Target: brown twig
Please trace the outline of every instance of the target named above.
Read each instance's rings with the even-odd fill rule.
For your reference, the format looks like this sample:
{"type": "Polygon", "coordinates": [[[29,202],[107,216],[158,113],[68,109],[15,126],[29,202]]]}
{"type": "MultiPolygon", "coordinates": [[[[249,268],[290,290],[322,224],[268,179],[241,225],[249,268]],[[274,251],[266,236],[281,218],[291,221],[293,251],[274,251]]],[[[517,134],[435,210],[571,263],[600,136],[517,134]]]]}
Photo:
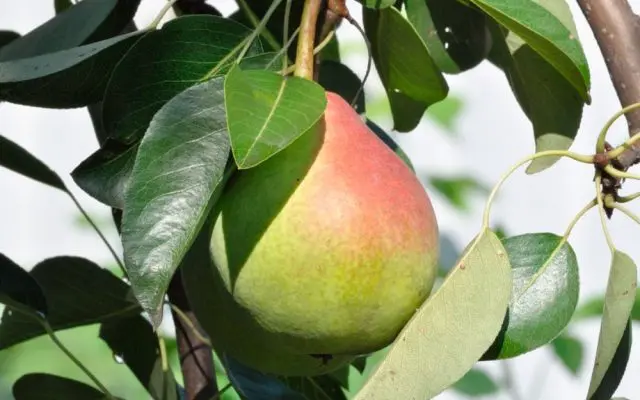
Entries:
{"type": "MultiPolygon", "coordinates": [[[[622,107],[628,106],[634,103],[640,102],[640,19],[632,10],[627,0],[577,0],[579,5],[591,28],[605,61],[613,84],[622,107]]],[[[640,142],[636,142],[612,162],[616,168],[625,171],[630,167],[640,162],[640,142]]],[[[607,174],[603,174],[602,188],[605,195],[610,194],[617,196],[617,191],[621,184],[621,180],[607,174]]],[[[629,136],[640,132],[640,110],[626,114],[629,136]]],[[[612,210],[607,209],[607,213],[610,218],[612,210]]]]}
{"type": "Polygon", "coordinates": [[[298,38],[298,43],[296,55],[295,69],[294,76],[305,78],[310,80],[314,78],[314,69],[315,65],[314,58],[314,50],[317,34],[317,28],[318,16],[322,8],[323,0],[305,0],[305,3],[300,24],[300,32],[298,38]]]}

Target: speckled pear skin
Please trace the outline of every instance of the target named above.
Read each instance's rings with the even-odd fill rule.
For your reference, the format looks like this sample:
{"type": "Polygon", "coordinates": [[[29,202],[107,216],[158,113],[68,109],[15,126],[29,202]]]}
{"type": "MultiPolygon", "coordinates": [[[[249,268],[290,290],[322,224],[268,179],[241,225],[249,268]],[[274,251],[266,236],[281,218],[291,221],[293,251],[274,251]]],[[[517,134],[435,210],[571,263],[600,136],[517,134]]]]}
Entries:
{"type": "Polygon", "coordinates": [[[211,339],[229,354],[247,365],[263,371],[288,375],[300,372],[265,353],[252,354],[243,340],[252,334],[282,354],[327,354],[347,357],[334,360],[339,365],[351,356],[376,351],[391,343],[404,325],[430,293],[435,279],[439,252],[437,221],[429,198],[416,176],[364,123],[348,103],[336,94],[327,91],[328,104],[323,119],[286,149],[256,167],[238,172],[228,184],[218,204],[211,234],[210,249],[214,269],[211,275],[217,283],[210,289],[225,291],[220,296],[232,298],[233,310],[222,315],[212,311],[209,332],[211,339]]]}

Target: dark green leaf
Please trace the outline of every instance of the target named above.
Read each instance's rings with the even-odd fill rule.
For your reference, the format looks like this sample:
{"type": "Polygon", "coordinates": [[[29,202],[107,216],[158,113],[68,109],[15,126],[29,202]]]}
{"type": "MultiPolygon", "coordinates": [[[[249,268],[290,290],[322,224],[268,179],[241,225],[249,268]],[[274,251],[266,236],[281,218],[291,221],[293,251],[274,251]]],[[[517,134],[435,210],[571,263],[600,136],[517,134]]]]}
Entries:
{"type": "Polygon", "coordinates": [[[120,59],[143,33],[134,32],[98,42],[39,56],[12,61],[0,62],[0,100],[37,107],[54,108],[67,108],[80,107],[99,102],[102,98],[109,75],[120,59]]]}
{"type": "Polygon", "coordinates": [[[325,92],[321,86],[310,80],[298,77],[286,77],[270,71],[252,70],[244,71],[235,66],[226,76],[224,87],[225,106],[233,155],[239,169],[247,169],[256,166],[281,151],[313,126],[323,115],[327,102],[325,92]]]}
{"type": "Polygon", "coordinates": [[[553,350],[556,355],[567,369],[574,375],[577,376],[582,363],[583,355],[584,351],[583,346],[579,339],[565,334],[564,334],[557,337],[555,340],[551,342],[553,350]]]}
{"type": "MultiPolygon", "coordinates": [[[[358,91],[362,84],[358,76],[348,67],[340,62],[332,61],[324,61],[320,64],[319,71],[319,77],[318,82],[325,90],[339,94],[346,101],[352,104],[358,91]]],[[[363,89],[359,94],[354,109],[360,114],[365,114],[365,94],[363,89]]]]}
{"type": "Polygon", "coordinates": [[[455,207],[460,210],[469,210],[469,206],[470,194],[475,191],[479,191],[483,193],[488,193],[489,189],[483,185],[477,180],[471,177],[461,177],[447,178],[431,176],[429,182],[437,192],[443,196],[455,207]]]}
{"type": "Polygon", "coordinates": [[[479,396],[486,396],[498,392],[499,388],[492,378],[483,371],[474,367],[466,373],[461,379],[452,386],[453,390],[472,397],[479,396]]]}
{"type": "Polygon", "coordinates": [[[6,61],[27,58],[69,49],[86,44],[106,39],[121,33],[125,26],[135,14],[141,0],[129,0],[125,1],[111,0],[84,0],[55,16],[48,21],[0,50],[0,61],[6,61]]]}
{"type": "Polygon", "coordinates": [[[629,360],[632,343],[632,325],[629,320],[610,364],[605,373],[600,385],[588,400],[607,400],[615,393],[623,377],[629,360]]]}
{"type": "Polygon", "coordinates": [[[281,378],[284,383],[290,388],[296,392],[302,394],[302,398],[312,400],[347,400],[347,396],[343,392],[339,382],[327,375],[318,375],[320,376],[306,377],[293,377],[281,378]]]}
{"type": "Polygon", "coordinates": [[[494,233],[485,229],[468,247],[458,264],[441,285],[420,308],[400,333],[384,359],[354,399],[359,400],[432,398],[457,381],[468,372],[499,333],[511,294],[511,270],[506,251],[494,233]]]}
{"type": "MultiPolygon", "coordinates": [[[[106,270],[83,258],[62,256],[44,260],[33,268],[30,273],[43,290],[49,309],[47,320],[54,330],[59,330],[106,321],[113,318],[137,314],[142,310],[130,294],[129,287],[123,282],[106,270]]],[[[44,328],[31,317],[5,309],[0,327],[0,350],[4,349],[32,338],[45,334],[44,328]]]]}
{"type": "Polygon", "coordinates": [[[513,271],[513,294],[504,323],[505,327],[483,359],[507,358],[514,357],[533,350],[550,342],[562,332],[570,321],[578,301],[579,289],[579,280],[577,260],[573,249],[562,237],[548,233],[537,233],[516,236],[503,240],[513,271]]]}
{"type": "Polygon", "coordinates": [[[359,0],[359,2],[363,4],[365,7],[375,9],[380,9],[388,7],[393,6],[396,0],[359,0]]]}
{"type": "Polygon", "coordinates": [[[16,39],[20,37],[20,34],[16,32],[12,31],[0,30],[0,48],[6,45],[16,39]]]}
{"type": "Polygon", "coordinates": [[[118,319],[102,323],[100,330],[100,338],[106,342],[114,353],[114,357],[126,364],[140,382],[148,391],[154,400],[178,400],[177,385],[172,372],[169,368],[166,374],[162,369],[162,363],[157,336],[154,332],[151,325],[140,315],[118,319]]]}
{"type": "Polygon", "coordinates": [[[25,270],[15,263],[5,255],[0,252],[0,303],[4,304],[10,307],[33,312],[38,312],[44,315],[48,312],[47,304],[45,296],[41,288],[32,276],[25,270]]]}
{"type": "Polygon", "coordinates": [[[276,377],[259,372],[242,364],[224,353],[219,353],[222,362],[227,373],[229,379],[235,389],[244,399],[259,400],[271,400],[275,399],[286,400],[306,400],[302,394],[296,392],[289,387],[276,377]]]}
{"type": "MultiPolygon", "coordinates": [[[[504,72],[521,107],[533,125],[533,131],[536,143],[536,151],[555,150],[565,150],[570,147],[578,131],[582,115],[584,104],[578,93],[562,75],[546,60],[541,57],[534,49],[512,33],[507,33],[493,23],[492,30],[494,43],[492,52],[489,58],[504,72]]],[[[527,170],[528,174],[542,171],[555,163],[560,157],[545,157],[532,161],[527,170]]]]}
{"type": "Polygon", "coordinates": [[[64,377],[41,373],[30,373],[23,376],[14,383],[13,390],[13,395],[16,400],[56,400],[60,399],[95,400],[106,400],[106,395],[97,389],[84,383],[64,377]]]}
{"type": "MultiPolygon", "coordinates": [[[[168,101],[182,91],[206,79],[227,71],[216,66],[252,31],[239,24],[223,18],[206,15],[191,15],[172,20],[165,24],[161,30],[151,33],[140,40],[126,55],[114,70],[105,94],[103,111],[105,133],[125,144],[133,144],[142,137],[155,113],[168,101]]],[[[262,48],[259,42],[255,42],[248,55],[260,54],[262,48]]]]}
{"type": "MultiPolygon", "coordinates": [[[[629,324],[629,319],[635,299],[637,280],[637,267],[631,258],[623,252],[616,250],[613,255],[610,273],[605,298],[605,302],[594,366],[589,387],[588,397],[592,399],[598,390],[603,391],[599,386],[606,386],[607,399],[613,394],[622,376],[626,362],[619,374],[614,374],[620,377],[613,386],[611,380],[605,380],[605,376],[611,368],[618,369],[613,361],[622,341],[625,332],[629,324]]],[[[606,398],[600,396],[597,398],[606,398]]]]}
{"type": "Polygon", "coordinates": [[[407,132],[415,128],[429,106],[442,100],[447,96],[449,88],[443,76],[431,57],[424,43],[414,28],[394,6],[379,10],[363,9],[364,28],[371,42],[373,59],[389,99],[394,122],[394,131],[407,132]]]}
{"type": "Polygon", "coordinates": [[[207,216],[215,190],[220,185],[229,157],[229,142],[224,104],[223,77],[219,77],[183,91],[164,105],[154,117],[140,145],[126,193],[122,227],[122,236],[125,263],[134,292],[144,309],[149,312],[156,326],[161,320],[162,299],[175,270],[191,245],[207,216]]]}
{"type": "Polygon", "coordinates": [[[368,119],[366,121],[367,126],[392,150],[400,157],[411,170],[415,172],[415,170],[409,158],[399,145],[392,139],[390,135],[379,126],[372,121],[368,119]]]}
{"type": "Polygon", "coordinates": [[[550,64],[574,87],[581,98],[585,101],[589,102],[590,74],[586,58],[578,39],[568,6],[563,2],[547,0],[542,1],[522,0],[469,0],[474,4],[526,42],[531,48],[550,64]]]}
{"type": "Polygon", "coordinates": [[[69,8],[74,4],[71,0],[54,0],[54,7],[56,14],[58,14],[64,11],[69,8]]]}
{"type": "Polygon", "coordinates": [[[68,191],[64,183],[59,176],[42,162],[16,143],[0,135],[0,165],[17,173],[42,183],[48,185],[66,192],[68,191]]]}
{"type": "Polygon", "coordinates": [[[475,8],[458,1],[442,0],[405,0],[407,16],[421,37],[439,69],[446,73],[454,74],[468,70],[476,66],[485,59],[489,52],[492,42],[485,15],[475,8]]]}

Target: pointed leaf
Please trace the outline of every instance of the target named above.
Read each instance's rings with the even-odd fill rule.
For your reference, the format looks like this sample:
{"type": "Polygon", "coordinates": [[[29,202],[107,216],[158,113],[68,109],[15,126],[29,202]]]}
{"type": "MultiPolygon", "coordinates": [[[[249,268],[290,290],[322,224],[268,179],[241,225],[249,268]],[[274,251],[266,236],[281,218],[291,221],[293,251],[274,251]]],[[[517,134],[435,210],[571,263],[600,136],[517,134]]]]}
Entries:
{"type": "Polygon", "coordinates": [[[635,298],[637,282],[637,268],[631,257],[620,251],[615,251],[612,258],[612,263],[605,298],[604,309],[594,367],[592,372],[588,397],[591,398],[596,391],[604,382],[605,374],[611,365],[628,324],[635,298]]]}
{"type": "MultiPolygon", "coordinates": [[[[113,208],[122,209],[124,205],[124,195],[129,183],[135,159],[139,145],[139,141],[131,145],[125,145],[116,140],[109,138],[103,143],[102,147],[77,166],[71,174],[76,184],[87,193],[99,201],[113,208]]],[[[276,53],[265,53],[258,55],[244,58],[240,64],[243,68],[254,69],[272,68],[281,65],[276,53]]],[[[147,127],[150,119],[144,123],[147,127]]]]}
{"type": "Polygon", "coordinates": [[[227,74],[224,85],[226,110],[233,155],[239,169],[246,169],[256,166],[285,148],[315,124],[323,114],[326,107],[326,99],[325,92],[321,86],[313,81],[297,77],[286,77],[270,71],[250,70],[243,71],[236,66],[227,74]]]}
{"type": "Polygon", "coordinates": [[[1,135],[0,136],[0,166],[4,167],[34,180],[61,190],[68,193],[67,189],[61,178],[53,171],[42,162],[26,150],[16,143],[1,135]]]}
{"type": "Polygon", "coordinates": [[[140,315],[105,322],[101,325],[99,337],[107,343],[115,355],[128,366],[136,377],[151,395],[154,400],[178,400],[177,384],[170,368],[165,375],[162,367],[158,339],[151,325],[140,315]]]}
{"type": "Polygon", "coordinates": [[[45,315],[48,311],[47,304],[45,296],[41,288],[34,278],[25,270],[15,263],[5,255],[0,252],[0,303],[4,304],[12,308],[16,308],[32,312],[38,312],[45,315]]]}
{"type": "Polygon", "coordinates": [[[1,48],[6,45],[20,37],[20,34],[16,32],[12,31],[0,30],[0,48],[1,48]]]}
{"type": "Polygon", "coordinates": [[[64,377],[42,373],[30,373],[24,375],[14,383],[13,390],[13,395],[16,400],[51,400],[60,398],[69,399],[96,400],[104,400],[107,396],[97,389],[84,383],[64,377]]]}
{"type": "Polygon", "coordinates": [[[557,1],[540,2],[532,0],[469,0],[502,25],[520,37],[534,50],[555,68],[577,91],[579,95],[584,101],[589,102],[590,74],[586,58],[575,31],[562,22],[556,15],[560,13],[568,13],[568,8],[561,9],[557,1]],[[546,7],[540,3],[546,3],[546,7]],[[551,10],[556,11],[555,15],[551,10]]]}
{"type": "Polygon", "coordinates": [[[495,234],[489,230],[484,230],[470,245],[457,265],[433,295],[421,306],[396,339],[385,358],[356,396],[355,400],[432,398],[462,378],[473,366],[493,341],[500,331],[511,293],[511,271],[506,251],[495,234]]]}
{"type": "Polygon", "coordinates": [[[452,386],[453,390],[471,397],[480,396],[485,396],[499,392],[499,387],[491,377],[483,371],[477,368],[473,368],[466,373],[461,379],[452,386]]]}
{"type": "MultiPolygon", "coordinates": [[[[518,37],[512,33],[507,33],[494,24],[491,28],[494,42],[492,52],[489,58],[499,67],[503,70],[521,107],[533,125],[533,131],[536,142],[536,151],[555,150],[565,150],[570,147],[578,131],[582,115],[584,104],[578,93],[570,84],[548,61],[544,59],[518,37]]],[[[559,157],[545,157],[532,161],[527,169],[527,173],[533,174],[542,171],[556,163],[559,157]]]]}
{"type": "Polygon", "coordinates": [[[99,102],[102,98],[109,75],[120,59],[144,32],[133,32],[78,47],[23,59],[0,62],[0,100],[30,106],[50,108],[67,108],[80,107],[99,102]]]}
{"type": "Polygon", "coordinates": [[[616,392],[625,372],[629,360],[632,343],[632,326],[631,321],[628,321],[626,328],[610,364],[605,373],[601,383],[594,393],[587,400],[607,400],[616,392]]]}
{"type": "Polygon", "coordinates": [[[0,49],[0,61],[4,61],[22,59],[73,48],[85,44],[107,39],[122,32],[125,26],[135,14],[141,0],[129,0],[125,1],[111,0],[84,0],[60,13],[12,43],[0,49]]]}
{"type": "Polygon", "coordinates": [[[405,19],[395,7],[389,7],[381,10],[363,9],[364,28],[371,42],[373,59],[389,99],[394,122],[394,130],[408,132],[415,128],[418,124],[429,106],[442,100],[447,96],[449,88],[442,74],[431,57],[424,43],[409,21],[405,19]]]}
{"type": "MultiPolygon", "coordinates": [[[[30,273],[42,289],[47,300],[48,308],[47,320],[54,330],[59,330],[96,323],[119,317],[137,314],[142,310],[130,294],[129,287],[114,275],[90,261],[82,258],[61,256],[45,260],[35,266],[30,273]]],[[[0,326],[0,351],[19,343],[46,333],[40,323],[29,316],[5,309],[0,326]]]]}
{"type": "MultiPolygon", "coordinates": [[[[142,137],[155,113],[169,100],[184,90],[206,79],[214,76],[215,69],[224,58],[251,33],[249,29],[235,22],[223,18],[206,15],[191,15],[169,21],[158,31],[153,32],[141,39],[126,55],[114,70],[105,94],[103,108],[104,127],[106,134],[125,144],[132,144],[142,137]]],[[[255,55],[261,52],[262,46],[256,41],[247,55],[255,55]]],[[[226,72],[222,68],[219,73],[226,72]]]]}
{"type": "Polygon", "coordinates": [[[434,61],[441,71],[445,73],[454,74],[468,70],[476,66],[485,59],[491,48],[491,36],[487,26],[486,16],[476,8],[458,1],[442,0],[405,0],[407,17],[421,37],[434,61]]]}
{"type": "Polygon", "coordinates": [[[564,334],[559,336],[551,343],[554,352],[566,368],[576,377],[581,366],[584,352],[582,343],[578,338],[564,334]]]}
{"type": "MultiPolygon", "coordinates": [[[[325,60],[320,64],[318,82],[325,90],[336,93],[348,102],[352,103],[362,83],[358,76],[348,67],[340,62],[325,60]]],[[[355,103],[354,108],[359,114],[365,114],[365,95],[364,90],[361,90],[355,103]]]]}
{"type": "Polygon", "coordinates": [[[517,356],[533,350],[550,342],[562,332],[570,321],[577,304],[579,293],[579,281],[577,260],[573,249],[562,237],[547,233],[536,233],[512,237],[503,241],[513,270],[513,293],[503,331],[482,359],[508,358],[517,356]]]}
{"type": "Polygon", "coordinates": [[[229,142],[224,108],[223,77],[219,77],[183,91],[164,105],[154,117],[140,145],[125,198],[122,231],[125,263],[134,292],[145,311],[149,312],[157,328],[162,318],[161,308],[163,297],[174,272],[192,243],[207,216],[215,190],[221,184],[229,155],[229,142]]]}

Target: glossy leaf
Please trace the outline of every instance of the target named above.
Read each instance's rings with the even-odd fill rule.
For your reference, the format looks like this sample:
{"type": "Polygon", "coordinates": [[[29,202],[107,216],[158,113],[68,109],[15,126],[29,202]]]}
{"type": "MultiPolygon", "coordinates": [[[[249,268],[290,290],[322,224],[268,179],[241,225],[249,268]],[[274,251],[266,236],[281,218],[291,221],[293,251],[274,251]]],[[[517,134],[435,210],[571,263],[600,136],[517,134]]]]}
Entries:
{"type": "Polygon", "coordinates": [[[483,371],[477,368],[473,368],[466,373],[463,377],[452,386],[453,390],[471,397],[481,396],[485,396],[497,393],[500,389],[494,380],[487,374],[483,371]]]}
{"type": "Polygon", "coordinates": [[[1,48],[16,39],[20,37],[20,34],[16,32],[12,31],[0,30],[0,48],[1,48]]]}
{"type": "Polygon", "coordinates": [[[322,117],[327,103],[325,92],[321,86],[313,81],[298,77],[285,77],[271,71],[245,70],[235,67],[227,74],[224,85],[225,106],[233,155],[239,170],[254,167],[281,151],[313,126],[322,117]]]}
{"type": "MultiPolygon", "coordinates": [[[[218,17],[203,15],[191,15],[169,21],[161,29],[142,38],[125,56],[114,71],[105,93],[103,108],[103,124],[106,134],[124,144],[133,144],[142,137],[155,113],[168,101],[184,90],[206,79],[216,75],[215,70],[224,57],[247,36],[251,33],[249,29],[235,22],[218,17]]],[[[259,54],[262,48],[259,42],[255,42],[247,55],[259,54]]],[[[218,69],[221,74],[227,69],[218,69]]]]}
{"type": "MultiPolygon", "coordinates": [[[[356,99],[356,95],[362,83],[358,76],[348,67],[340,62],[325,60],[320,64],[318,82],[325,90],[336,93],[351,104],[356,99]]],[[[365,114],[365,94],[363,89],[359,94],[355,103],[354,108],[359,114],[365,114]]]]}
{"type": "Polygon", "coordinates": [[[620,251],[615,251],[612,258],[612,263],[605,298],[604,308],[594,366],[589,387],[588,397],[591,398],[598,388],[605,382],[604,377],[612,362],[628,324],[635,297],[637,282],[637,268],[631,257],[620,251]]]}
{"type": "Polygon", "coordinates": [[[577,304],[579,293],[579,280],[577,260],[573,249],[562,237],[547,233],[536,233],[517,236],[503,240],[513,271],[513,293],[505,323],[505,327],[483,359],[489,359],[514,357],[533,350],[550,342],[562,332],[570,321],[577,304]]]}
{"type": "Polygon", "coordinates": [[[110,38],[121,33],[126,25],[136,13],[141,0],[129,0],[125,1],[111,0],[84,0],[60,13],[12,43],[0,49],[0,61],[16,60],[66,50],[86,44],[110,38]]]}
{"type": "Polygon", "coordinates": [[[631,321],[628,321],[626,328],[610,364],[605,373],[601,383],[592,395],[587,400],[605,400],[610,399],[612,395],[616,392],[625,372],[627,365],[629,361],[632,343],[632,326],[631,321]]]}
{"type": "MultiPolygon", "coordinates": [[[[138,314],[141,310],[131,294],[127,285],[109,272],[90,261],[82,258],[62,256],[45,260],[35,266],[30,273],[42,289],[47,300],[48,308],[47,320],[54,330],[59,330],[96,323],[116,318],[138,314]]],[[[31,317],[5,309],[0,326],[0,351],[19,343],[46,333],[40,323],[31,317]]]]}
{"type": "Polygon", "coordinates": [[[364,28],[371,42],[372,48],[372,56],[376,67],[386,91],[390,104],[394,122],[394,131],[407,132],[415,128],[418,124],[429,106],[442,100],[447,96],[449,89],[445,80],[429,53],[424,43],[414,28],[394,6],[379,10],[363,9],[363,16],[364,28]]]}
{"type": "Polygon", "coordinates": [[[66,192],[68,191],[62,179],[51,169],[21,146],[5,137],[0,134],[0,166],[4,167],[15,172],[44,184],[48,185],[66,192]]]}
{"type": "MultiPolygon", "coordinates": [[[[532,123],[536,146],[536,151],[555,150],[565,150],[570,147],[578,131],[582,115],[584,104],[578,93],[571,85],[549,62],[543,58],[513,33],[507,33],[496,25],[492,25],[492,30],[494,45],[489,59],[503,70],[522,109],[532,123]]],[[[527,173],[537,173],[553,165],[560,157],[544,157],[533,161],[527,169],[527,173]]]]}
{"type": "Polygon", "coordinates": [[[573,86],[584,101],[589,102],[590,75],[586,57],[579,42],[576,32],[569,27],[557,17],[558,13],[569,13],[566,4],[559,5],[557,1],[553,2],[549,1],[541,2],[529,0],[469,0],[501,24],[522,39],[558,71],[573,86]],[[546,3],[546,7],[540,3],[546,3]]]}
{"type": "Polygon", "coordinates": [[[40,286],[30,274],[5,255],[0,252],[0,303],[7,305],[11,308],[23,310],[29,312],[37,312],[45,315],[48,311],[47,302],[44,294],[40,286]]]}
{"type": "Polygon", "coordinates": [[[104,400],[107,396],[97,389],[84,383],[64,377],[42,373],[30,373],[24,375],[16,381],[13,387],[13,395],[16,400],[51,400],[55,398],[93,400],[104,400]]]}
{"type": "Polygon", "coordinates": [[[113,352],[114,356],[126,364],[140,382],[147,389],[153,400],[178,400],[177,384],[170,369],[165,373],[162,368],[162,363],[157,336],[154,332],[151,325],[140,315],[105,322],[101,325],[99,337],[104,340],[113,352]]]}
{"type": "Polygon", "coordinates": [[[446,178],[447,177],[430,176],[429,181],[430,185],[441,195],[446,198],[451,205],[460,210],[469,210],[470,204],[470,195],[474,192],[479,192],[488,195],[489,189],[474,178],[466,176],[446,178]]]}
{"type": "MultiPolygon", "coordinates": [[[[77,166],[71,174],[76,184],[95,199],[113,208],[122,209],[124,205],[124,195],[129,183],[135,159],[140,142],[130,145],[125,145],[118,141],[110,138],[103,143],[102,147],[77,166]]],[[[266,69],[281,65],[276,53],[263,53],[259,55],[244,58],[240,64],[243,68],[252,69],[266,69]]],[[[146,126],[151,121],[146,121],[146,126]]]]}
{"type": "Polygon", "coordinates": [[[134,292],[140,303],[151,316],[156,328],[162,317],[161,309],[163,297],[175,270],[191,245],[207,216],[215,190],[221,184],[229,156],[229,142],[224,108],[223,77],[218,77],[184,91],[165,104],[154,117],[140,145],[131,176],[131,181],[126,192],[122,228],[122,236],[125,263],[134,292]]]}
{"type": "Polygon", "coordinates": [[[102,98],[109,75],[120,59],[143,33],[133,32],[74,48],[23,59],[0,62],[0,100],[25,105],[48,108],[71,108],[84,106],[99,102],[102,98]]]}
{"type": "Polygon", "coordinates": [[[473,366],[499,333],[511,294],[511,271],[506,251],[494,233],[485,229],[468,247],[462,258],[435,293],[430,296],[400,333],[384,359],[354,399],[358,400],[389,399],[432,398],[462,378],[473,366]]]}
{"type": "Polygon", "coordinates": [[[577,376],[582,363],[584,350],[582,342],[578,339],[572,336],[564,334],[557,337],[551,344],[555,355],[559,358],[562,363],[573,375],[577,376]]]}
{"type": "Polygon", "coordinates": [[[405,0],[407,17],[421,37],[438,68],[445,73],[454,74],[468,70],[476,66],[485,59],[491,49],[492,39],[487,26],[487,17],[475,7],[457,1],[443,0],[405,0]]]}

